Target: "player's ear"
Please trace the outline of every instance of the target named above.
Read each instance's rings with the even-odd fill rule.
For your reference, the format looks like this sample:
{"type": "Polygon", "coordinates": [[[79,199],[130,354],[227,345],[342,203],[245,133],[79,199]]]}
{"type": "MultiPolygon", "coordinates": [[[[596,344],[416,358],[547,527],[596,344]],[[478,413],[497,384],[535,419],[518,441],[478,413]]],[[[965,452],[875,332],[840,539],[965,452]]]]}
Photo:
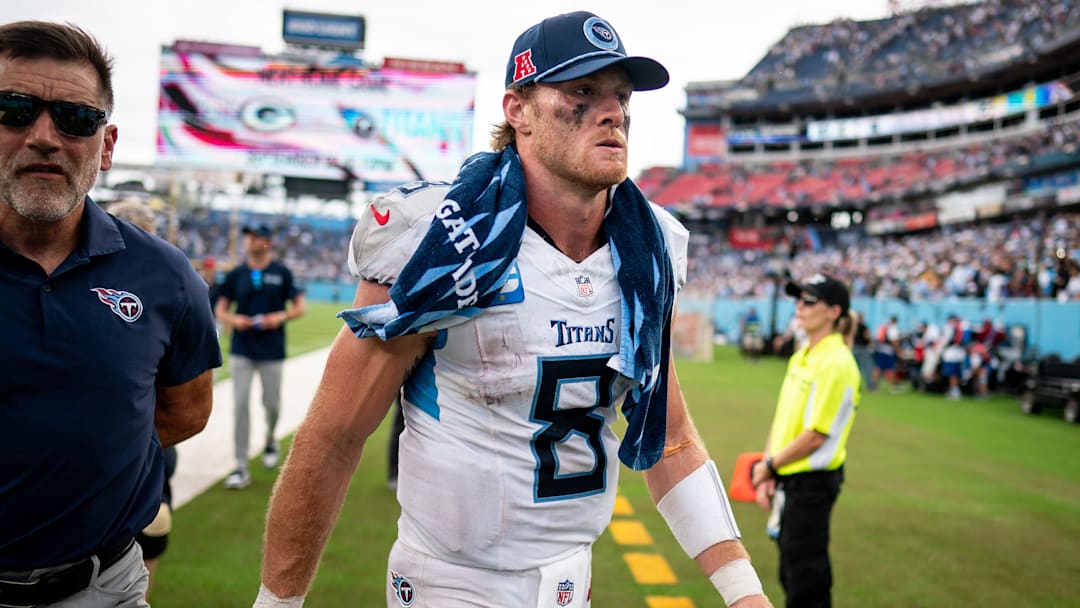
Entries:
{"type": "Polygon", "coordinates": [[[503,106],[504,116],[507,122],[514,130],[519,135],[527,135],[531,133],[529,102],[526,94],[519,90],[510,89],[504,93],[503,102],[503,106]]]}

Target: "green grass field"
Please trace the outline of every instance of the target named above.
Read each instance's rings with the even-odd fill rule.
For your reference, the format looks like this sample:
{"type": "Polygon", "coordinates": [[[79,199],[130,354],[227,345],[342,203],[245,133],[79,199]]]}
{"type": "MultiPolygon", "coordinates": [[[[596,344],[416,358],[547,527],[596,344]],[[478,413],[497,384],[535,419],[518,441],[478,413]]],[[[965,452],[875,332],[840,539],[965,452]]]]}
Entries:
{"type": "MultiPolygon", "coordinates": [[[[875,393],[864,395],[851,437],[845,485],[833,518],[834,604],[839,607],[949,607],[998,606],[1043,608],[1077,606],[1080,598],[1080,427],[1063,422],[1058,411],[1030,417],[1021,414],[1014,398],[999,395],[988,401],[947,401],[940,395],[875,393]]],[[[243,492],[228,492],[217,485],[176,513],[170,547],[161,564],[152,597],[154,608],[228,607],[249,606],[257,590],[264,514],[274,475],[254,465],[252,486],[243,492]]],[[[396,532],[397,502],[385,486],[387,423],[369,442],[307,604],[314,607],[382,607],[385,559],[396,532]]],[[[730,475],[737,453],[761,449],[783,369],[782,361],[768,358],[756,366],[745,363],[732,348],[718,348],[714,363],[680,362],[680,378],[699,428],[722,474],[730,475]]],[[[707,581],[683,553],[652,506],[640,475],[624,469],[619,486],[680,579],[675,587],[637,586],[622,558],[623,551],[606,532],[594,547],[593,607],[645,608],[648,595],[684,596],[700,607],[723,605],[707,581]]],[[[775,605],[783,606],[783,596],[776,579],[776,550],[764,533],[765,514],[752,504],[736,503],[734,508],[748,548],[775,605]]],[[[295,355],[327,344],[339,325],[332,315],[341,305],[313,305],[308,316],[290,326],[290,352],[295,355]]]]}

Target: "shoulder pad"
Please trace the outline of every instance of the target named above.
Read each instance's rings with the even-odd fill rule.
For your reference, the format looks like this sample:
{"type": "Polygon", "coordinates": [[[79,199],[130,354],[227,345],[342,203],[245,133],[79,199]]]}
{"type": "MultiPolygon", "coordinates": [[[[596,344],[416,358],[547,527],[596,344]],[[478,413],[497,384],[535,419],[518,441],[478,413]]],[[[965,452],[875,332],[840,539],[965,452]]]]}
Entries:
{"type": "Polygon", "coordinates": [[[435,211],[451,186],[449,182],[421,181],[401,186],[374,198],[362,214],[355,227],[349,245],[348,264],[353,275],[383,284],[392,284],[405,264],[411,257],[426,234],[435,211]]]}

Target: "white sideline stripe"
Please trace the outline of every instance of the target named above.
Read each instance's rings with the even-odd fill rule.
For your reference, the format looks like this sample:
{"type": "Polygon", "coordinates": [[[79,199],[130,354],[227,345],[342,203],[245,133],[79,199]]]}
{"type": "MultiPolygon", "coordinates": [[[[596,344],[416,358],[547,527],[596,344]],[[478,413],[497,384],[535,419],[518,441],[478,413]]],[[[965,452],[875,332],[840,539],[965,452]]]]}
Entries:
{"type": "MultiPolygon", "coordinates": [[[[233,442],[233,384],[231,378],[214,384],[213,411],[206,427],[202,432],[178,445],[178,467],[172,479],[173,501],[174,508],[180,507],[223,479],[235,466],[233,442]]],[[[276,434],[279,439],[290,434],[296,429],[306,413],[321,376],[329,352],[328,348],[288,359],[284,365],[283,373],[281,410],[276,434]]],[[[251,437],[250,448],[252,457],[262,452],[266,426],[261,399],[261,383],[257,377],[252,380],[250,403],[251,437]]]]}

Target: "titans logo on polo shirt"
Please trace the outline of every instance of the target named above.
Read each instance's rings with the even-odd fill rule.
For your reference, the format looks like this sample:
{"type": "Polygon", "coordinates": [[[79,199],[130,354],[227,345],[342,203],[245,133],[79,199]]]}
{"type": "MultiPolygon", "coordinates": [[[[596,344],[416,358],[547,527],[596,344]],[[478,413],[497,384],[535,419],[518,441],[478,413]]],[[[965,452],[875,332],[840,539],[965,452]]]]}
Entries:
{"type": "Polygon", "coordinates": [[[101,287],[91,288],[91,291],[96,293],[100,301],[109,306],[116,315],[125,321],[130,323],[135,321],[142,315],[143,307],[141,300],[135,295],[130,292],[101,287]]]}

